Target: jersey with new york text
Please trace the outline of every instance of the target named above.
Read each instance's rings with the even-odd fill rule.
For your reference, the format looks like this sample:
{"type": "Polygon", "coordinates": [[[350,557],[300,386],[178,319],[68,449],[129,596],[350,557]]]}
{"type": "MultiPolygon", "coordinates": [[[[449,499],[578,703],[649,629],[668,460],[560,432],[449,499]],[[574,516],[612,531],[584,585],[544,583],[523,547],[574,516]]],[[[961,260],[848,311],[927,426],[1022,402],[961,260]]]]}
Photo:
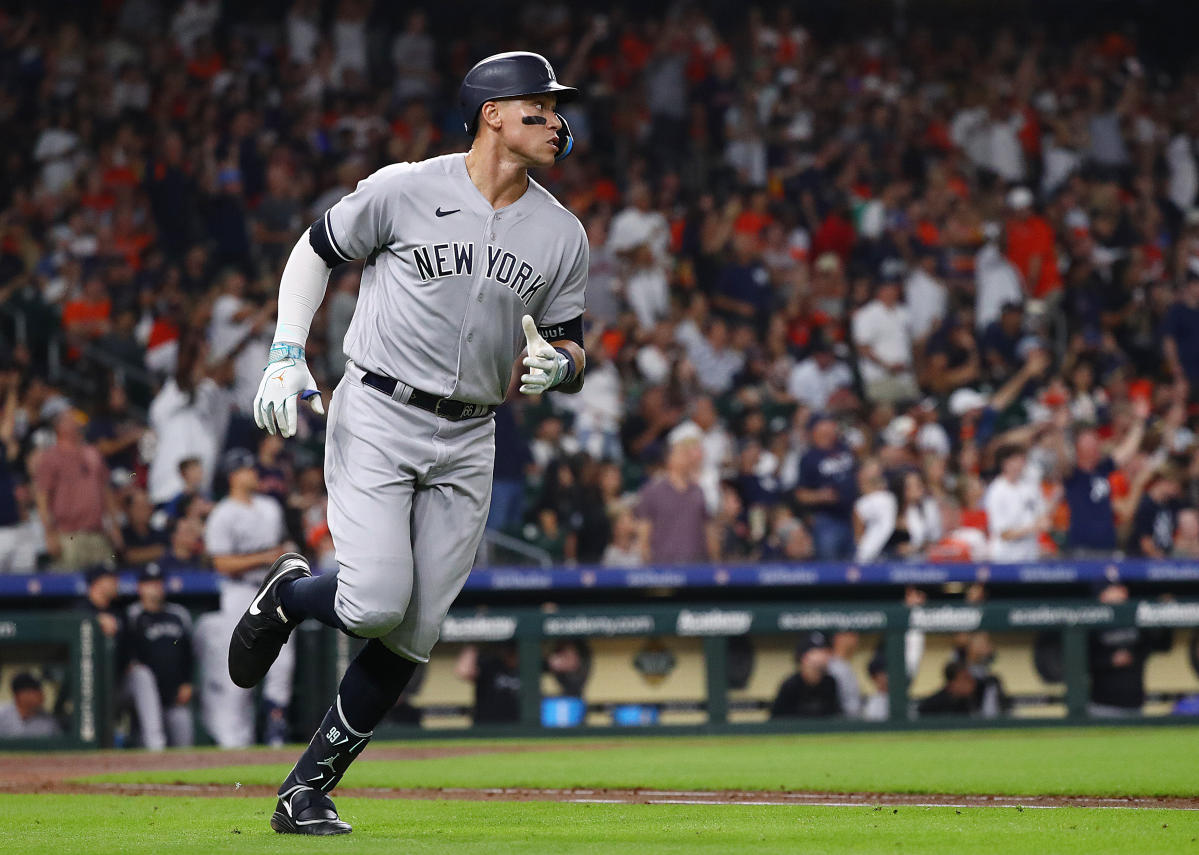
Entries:
{"type": "Polygon", "coordinates": [[[394,163],[373,173],[326,212],[309,233],[315,249],[326,258],[329,250],[340,261],[365,259],[357,306],[344,341],[344,351],[359,367],[390,377],[429,393],[470,403],[498,404],[505,398],[513,362],[525,344],[520,318],[529,313],[547,340],[564,337],[558,327],[582,317],[588,266],[588,241],[579,220],[530,177],[527,191],[514,203],[495,211],[470,179],[463,154],[450,154],[415,163],[394,163]]]}

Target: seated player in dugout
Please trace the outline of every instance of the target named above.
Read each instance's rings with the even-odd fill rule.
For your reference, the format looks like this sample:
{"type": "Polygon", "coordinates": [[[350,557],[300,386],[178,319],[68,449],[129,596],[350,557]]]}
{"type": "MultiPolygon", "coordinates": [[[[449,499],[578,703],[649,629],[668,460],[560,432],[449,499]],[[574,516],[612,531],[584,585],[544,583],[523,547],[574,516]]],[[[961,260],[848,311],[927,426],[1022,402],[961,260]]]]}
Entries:
{"type": "Polygon", "coordinates": [[[436,643],[442,621],[469,574],[487,515],[494,467],[494,410],[516,384],[522,394],[580,390],[585,366],[582,321],[590,245],[580,221],[527,174],[530,169],[551,167],[574,147],[568,126],[555,109],[578,92],[557,82],[552,66],[537,53],[513,52],[488,57],[466,73],[459,99],[471,151],[385,166],[326,211],[295,245],[281,277],[277,328],[253,409],[258,427],[288,437],[296,432],[301,400],[323,414],[322,398],[306,362],[305,343],[333,266],[362,259],[360,296],[344,342],[347,369],[332,398],[327,422],[324,471],[329,499],[328,522],[336,553],[338,571],[314,577],[302,555],[281,555],[233,632],[229,650],[229,675],[242,688],[260,682],[295,627],[308,617],[368,641],[344,675],[336,697],[308,748],[280,787],[271,825],[278,833],[339,834],[351,831],[328,796],[436,643]]]}
{"type": "Polygon", "coordinates": [[[837,681],[829,671],[829,663],[832,655],[831,642],[826,633],[819,631],[813,631],[802,637],[795,651],[797,670],[781,684],[771,706],[770,717],[774,719],[793,717],[824,717],[837,716],[843,713],[837,681]]]}

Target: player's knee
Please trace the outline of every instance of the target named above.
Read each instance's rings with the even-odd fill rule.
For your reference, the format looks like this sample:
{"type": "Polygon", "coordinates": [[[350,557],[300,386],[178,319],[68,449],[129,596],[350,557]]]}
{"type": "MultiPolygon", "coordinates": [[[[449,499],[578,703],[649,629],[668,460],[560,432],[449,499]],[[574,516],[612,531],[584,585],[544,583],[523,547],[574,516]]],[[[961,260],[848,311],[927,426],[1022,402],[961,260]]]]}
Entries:
{"type": "Polygon", "coordinates": [[[384,610],[363,611],[354,620],[347,620],[343,618],[348,630],[355,635],[364,638],[379,638],[386,635],[392,631],[403,621],[404,611],[384,610]]]}
{"type": "Polygon", "coordinates": [[[403,582],[403,574],[398,574],[395,567],[380,567],[376,573],[368,574],[373,582],[365,586],[347,585],[344,578],[339,581],[336,607],[337,615],[351,633],[364,638],[375,638],[383,636],[395,629],[402,621],[407,610],[411,594],[411,585],[403,582]]]}

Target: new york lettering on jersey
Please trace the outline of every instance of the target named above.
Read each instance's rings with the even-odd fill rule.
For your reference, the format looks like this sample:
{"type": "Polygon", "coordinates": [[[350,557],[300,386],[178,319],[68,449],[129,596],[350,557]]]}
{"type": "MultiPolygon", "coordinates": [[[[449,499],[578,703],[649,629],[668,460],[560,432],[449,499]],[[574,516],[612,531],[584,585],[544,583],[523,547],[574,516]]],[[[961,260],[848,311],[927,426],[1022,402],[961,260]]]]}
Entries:
{"type": "MultiPolygon", "coordinates": [[[[532,264],[500,246],[488,243],[485,248],[486,261],[484,279],[507,287],[514,292],[523,305],[528,306],[533,297],[548,284],[544,276],[535,270],[532,264]]],[[[464,276],[469,277],[474,275],[474,243],[456,241],[451,243],[428,244],[415,247],[411,251],[420,281],[425,282],[452,276],[464,276]]]]}
{"type": "Polygon", "coordinates": [[[355,364],[382,375],[399,379],[429,393],[469,403],[496,404],[504,399],[514,361],[525,343],[520,318],[529,313],[541,328],[567,324],[583,315],[588,252],[586,233],[577,219],[530,177],[527,191],[510,205],[494,210],[472,183],[462,154],[443,156],[416,164],[392,164],[366,178],[313,226],[313,245],[327,262],[357,257],[364,260],[357,307],[342,348],[355,364]]]}

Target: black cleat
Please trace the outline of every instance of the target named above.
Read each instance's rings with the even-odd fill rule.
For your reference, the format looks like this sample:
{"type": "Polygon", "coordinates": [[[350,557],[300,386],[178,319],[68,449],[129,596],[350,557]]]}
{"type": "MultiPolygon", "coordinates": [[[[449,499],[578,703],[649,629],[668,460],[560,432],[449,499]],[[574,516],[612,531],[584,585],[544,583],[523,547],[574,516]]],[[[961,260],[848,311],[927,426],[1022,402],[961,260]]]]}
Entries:
{"type": "Polygon", "coordinates": [[[236,626],[230,642],[228,663],[230,676],[236,685],[248,689],[257,685],[264,677],[298,622],[289,620],[282,609],[278,595],[279,583],[311,576],[308,563],[300,554],[286,552],[273,563],[255,598],[236,626]]]}
{"type": "Polygon", "coordinates": [[[353,827],[340,819],[333,802],[326,794],[307,787],[298,786],[280,796],[275,810],[270,821],[271,828],[278,833],[322,836],[351,833],[353,827]]]}

